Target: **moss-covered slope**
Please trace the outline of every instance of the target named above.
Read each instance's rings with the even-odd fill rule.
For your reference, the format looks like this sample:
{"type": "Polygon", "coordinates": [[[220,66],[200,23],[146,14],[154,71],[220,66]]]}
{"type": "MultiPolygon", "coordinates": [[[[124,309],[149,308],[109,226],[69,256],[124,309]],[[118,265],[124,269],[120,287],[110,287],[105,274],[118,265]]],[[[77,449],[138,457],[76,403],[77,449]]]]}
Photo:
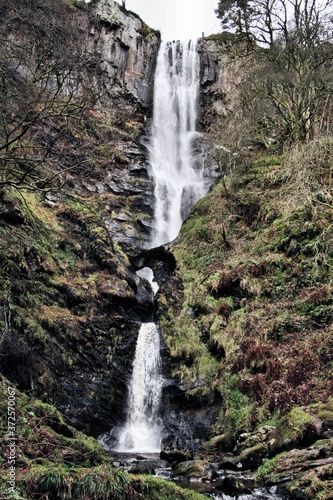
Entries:
{"type": "Polygon", "coordinates": [[[220,401],[220,414],[210,436],[224,435],[218,442],[224,449],[243,432],[249,432],[267,422],[274,426],[292,408],[320,404],[325,427],[330,429],[332,424],[329,399],[333,393],[332,348],[332,288],[333,240],[331,183],[333,154],[332,137],[285,149],[282,155],[252,153],[208,195],[196,204],[189,218],[185,221],[176,244],[171,248],[178,264],[177,275],[168,284],[159,302],[160,323],[167,340],[175,374],[179,377],[188,395],[203,401],[220,401]],[[184,286],[183,294],[179,293],[181,281],[184,286]],[[178,295],[178,300],[169,300],[178,295]]]}
{"type": "Polygon", "coordinates": [[[125,255],[111,239],[105,226],[94,206],[94,197],[81,198],[63,195],[55,202],[51,203],[34,194],[25,194],[23,199],[12,192],[7,191],[2,194],[2,218],[0,226],[1,268],[1,371],[23,390],[30,391],[47,402],[54,402],[59,408],[63,408],[70,422],[89,432],[96,433],[109,428],[111,419],[117,420],[122,417],[123,405],[123,395],[126,389],[126,378],[134,348],[140,318],[147,313],[147,305],[139,303],[136,298],[137,286],[134,280],[135,275],[125,255]]]}

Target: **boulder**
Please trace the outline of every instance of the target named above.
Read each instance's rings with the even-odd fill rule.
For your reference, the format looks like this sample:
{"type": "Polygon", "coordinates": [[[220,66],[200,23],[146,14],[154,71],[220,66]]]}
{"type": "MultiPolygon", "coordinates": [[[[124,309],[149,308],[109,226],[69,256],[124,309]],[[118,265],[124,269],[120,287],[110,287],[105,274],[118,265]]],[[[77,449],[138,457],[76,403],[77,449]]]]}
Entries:
{"type": "Polygon", "coordinates": [[[176,465],[173,472],[172,477],[181,477],[187,480],[195,479],[199,480],[206,479],[210,479],[211,475],[211,470],[209,467],[207,462],[202,460],[198,459],[194,460],[182,462],[176,465]]]}

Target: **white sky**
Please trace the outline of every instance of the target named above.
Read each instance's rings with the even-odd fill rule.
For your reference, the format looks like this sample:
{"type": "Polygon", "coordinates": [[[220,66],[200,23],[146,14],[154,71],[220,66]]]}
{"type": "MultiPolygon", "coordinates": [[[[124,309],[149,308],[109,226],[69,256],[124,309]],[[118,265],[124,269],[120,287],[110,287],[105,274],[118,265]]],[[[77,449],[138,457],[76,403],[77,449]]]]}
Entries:
{"type": "MultiPolygon", "coordinates": [[[[163,41],[167,41],[175,39],[195,39],[201,37],[203,31],[206,36],[213,33],[217,33],[221,31],[219,20],[216,18],[215,9],[217,8],[218,0],[126,0],[126,8],[138,14],[146,24],[153,28],[161,31],[163,41]]],[[[122,0],[116,0],[119,4],[122,0]]]]}

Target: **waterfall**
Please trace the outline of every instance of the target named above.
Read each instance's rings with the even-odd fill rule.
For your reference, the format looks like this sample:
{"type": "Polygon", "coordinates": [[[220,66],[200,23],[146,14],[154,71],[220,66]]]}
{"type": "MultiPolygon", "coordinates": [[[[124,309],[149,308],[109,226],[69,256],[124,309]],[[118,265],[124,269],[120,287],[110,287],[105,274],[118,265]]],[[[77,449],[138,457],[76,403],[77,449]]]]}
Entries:
{"type": "MultiPolygon", "coordinates": [[[[130,380],[127,408],[127,419],[124,426],[120,429],[117,451],[144,452],[160,452],[161,446],[161,442],[162,428],[159,414],[163,380],[160,369],[160,337],[158,328],[156,324],[151,322],[141,324],[136,345],[131,382],[130,380]]],[[[153,272],[149,267],[145,267],[135,272],[139,278],[147,280],[150,283],[154,296],[159,288],[154,278],[153,272]]]]}
{"type": "MultiPolygon", "coordinates": [[[[199,82],[199,58],[195,42],[191,41],[185,42],[175,41],[161,44],[157,62],[154,89],[153,119],[151,135],[148,146],[150,173],[154,181],[155,192],[153,235],[150,247],[156,247],[173,240],[177,235],[183,221],[188,214],[193,204],[207,192],[203,169],[204,164],[202,151],[198,148],[200,135],[196,129],[199,82]]],[[[129,387],[126,422],[117,433],[117,451],[136,452],[159,452],[161,447],[162,425],[159,415],[162,386],[162,377],[160,371],[160,336],[156,323],[142,323],[139,333],[135,353],[132,376],[129,387]]],[[[144,268],[136,273],[142,279],[147,279],[152,287],[152,291],[156,293],[158,286],[154,279],[152,271],[148,268],[144,268]]],[[[100,442],[105,443],[104,436],[100,442]]]]}
{"type": "Polygon", "coordinates": [[[117,451],[143,452],[159,452],[161,444],[161,425],[159,417],[159,410],[162,386],[162,378],[160,372],[160,340],[158,328],[155,323],[142,323],[137,340],[132,376],[129,388],[129,392],[127,414],[127,420],[119,435],[117,451]]]}
{"type": "Polygon", "coordinates": [[[149,145],[149,158],[150,172],[155,184],[154,195],[155,199],[153,233],[151,247],[155,247],[173,240],[177,235],[184,219],[195,202],[203,196],[206,192],[203,174],[203,158],[195,153],[195,144],[200,134],[196,131],[197,111],[197,104],[199,85],[199,58],[195,41],[184,41],[162,42],[158,56],[154,88],[153,119],[151,137],[149,145]]]}

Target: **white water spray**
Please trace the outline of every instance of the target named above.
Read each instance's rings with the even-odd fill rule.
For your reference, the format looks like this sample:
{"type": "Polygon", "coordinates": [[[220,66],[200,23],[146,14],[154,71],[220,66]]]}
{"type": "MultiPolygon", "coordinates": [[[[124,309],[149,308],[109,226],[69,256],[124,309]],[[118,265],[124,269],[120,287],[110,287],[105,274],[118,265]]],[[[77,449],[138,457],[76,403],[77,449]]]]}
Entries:
{"type": "Polygon", "coordinates": [[[136,347],[132,376],[129,389],[127,420],[120,434],[117,449],[119,451],[142,452],[160,452],[161,446],[161,423],[159,417],[159,411],[162,387],[162,379],[160,371],[160,339],[158,329],[155,323],[143,323],[140,329],[136,347]]]}
{"type": "Polygon", "coordinates": [[[155,247],[173,240],[177,235],[184,219],[195,202],[203,196],[206,191],[203,176],[203,162],[201,156],[197,158],[194,151],[194,143],[199,134],[196,130],[197,112],[197,104],[199,85],[199,59],[195,41],[185,42],[175,41],[162,43],[159,51],[155,79],[152,134],[149,149],[149,159],[151,174],[155,183],[155,200],[153,238],[150,246],[155,247]]]}

